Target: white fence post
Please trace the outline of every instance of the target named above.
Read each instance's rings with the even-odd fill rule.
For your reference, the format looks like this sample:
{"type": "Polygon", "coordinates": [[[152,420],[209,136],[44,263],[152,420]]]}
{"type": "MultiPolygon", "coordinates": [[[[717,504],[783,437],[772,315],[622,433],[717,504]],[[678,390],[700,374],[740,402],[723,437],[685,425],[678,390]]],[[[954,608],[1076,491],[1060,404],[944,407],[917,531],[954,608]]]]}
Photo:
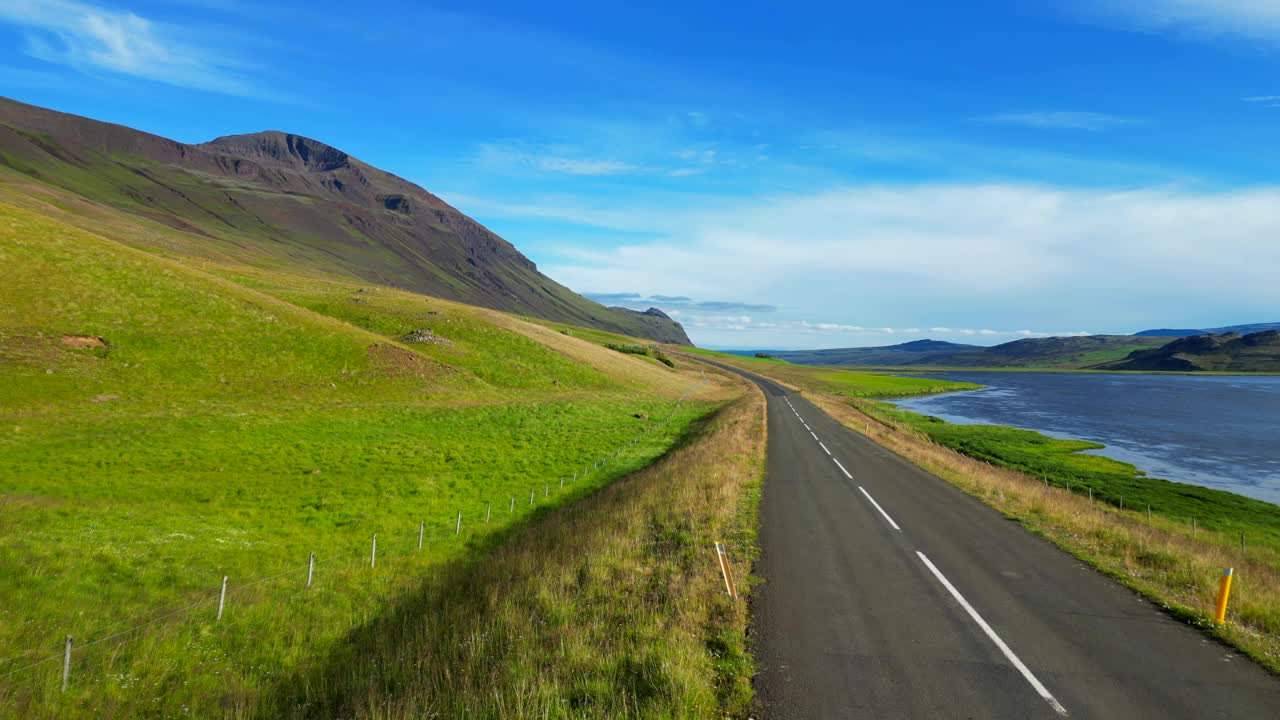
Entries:
{"type": "Polygon", "coordinates": [[[371,568],[377,567],[376,566],[377,535],[375,533],[372,538],[371,553],[371,560],[370,564],[371,568]]]}
{"type": "Polygon", "coordinates": [[[491,502],[486,502],[486,509],[485,522],[487,525],[490,521],[491,509],[491,502]]]}
{"type": "Polygon", "coordinates": [[[509,511],[510,513],[514,513],[514,495],[510,496],[510,506],[509,511]]]}
{"type": "Polygon", "coordinates": [[[228,576],[224,576],[222,583],[216,619],[220,621],[223,615],[228,580],[228,576]]]}
{"type": "Polygon", "coordinates": [[[311,587],[313,578],[315,555],[312,551],[309,556],[309,564],[306,585],[307,589],[311,587]]]}
{"type": "Polygon", "coordinates": [[[420,550],[422,549],[424,536],[425,526],[425,521],[420,521],[419,535],[417,549],[420,550]]]}
{"type": "Polygon", "coordinates": [[[71,657],[73,645],[73,636],[67,635],[65,643],[62,684],[62,691],[66,692],[69,686],[69,680],[71,657]]]}
{"type": "Polygon", "coordinates": [[[462,513],[463,512],[459,511],[457,517],[456,525],[455,530],[455,535],[460,534],[460,530],[462,519],[462,513]]]}

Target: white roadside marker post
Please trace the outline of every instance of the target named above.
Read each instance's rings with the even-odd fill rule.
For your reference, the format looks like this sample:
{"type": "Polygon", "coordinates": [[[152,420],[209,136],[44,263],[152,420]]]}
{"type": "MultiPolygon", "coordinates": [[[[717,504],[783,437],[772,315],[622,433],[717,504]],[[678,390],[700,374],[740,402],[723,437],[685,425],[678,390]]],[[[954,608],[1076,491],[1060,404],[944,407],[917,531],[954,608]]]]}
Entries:
{"type": "Polygon", "coordinates": [[[224,576],[221,586],[221,589],[216,618],[219,622],[222,618],[224,609],[228,577],[224,576]]]}
{"type": "Polygon", "coordinates": [[[67,635],[65,643],[62,682],[62,691],[67,692],[69,685],[70,665],[73,646],[73,636],[67,635]]]}
{"type": "Polygon", "coordinates": [[[376,562],[377,536],[375,533],[372,538],[371,555],[370,567],[372,568],[376,567],[376,562]]]}
{"type": "Polygon", "coordinates": [[[309,563],[306,584],[306,588],[311,588],[314,571],[315,553],[311,552],[309,556],[309,563]]]}

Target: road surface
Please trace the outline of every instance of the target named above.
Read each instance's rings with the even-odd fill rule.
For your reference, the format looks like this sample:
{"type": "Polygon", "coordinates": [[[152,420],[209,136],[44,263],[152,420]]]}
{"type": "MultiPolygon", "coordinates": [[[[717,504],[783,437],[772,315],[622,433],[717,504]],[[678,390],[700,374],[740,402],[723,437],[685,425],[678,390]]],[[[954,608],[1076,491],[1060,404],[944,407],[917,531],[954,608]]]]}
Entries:
{"type": "Polygon", "coordinates": [[[748,377],[763,388],[768,402],[768,460],[760,517],[761,585],[755,592],[753,627],[760,715],[764,718],[1280,718],[1280,681],[1247,658],[1177,622],[1131,592],[950,485],[844,427],[816,407],[772,381],[723,366],[748,377]]]}

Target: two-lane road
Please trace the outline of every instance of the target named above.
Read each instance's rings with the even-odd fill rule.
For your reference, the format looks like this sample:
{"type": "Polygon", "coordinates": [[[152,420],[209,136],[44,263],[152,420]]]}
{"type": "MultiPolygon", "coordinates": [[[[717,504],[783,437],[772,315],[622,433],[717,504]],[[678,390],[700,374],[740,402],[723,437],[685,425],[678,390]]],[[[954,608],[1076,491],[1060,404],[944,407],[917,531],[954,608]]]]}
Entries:
{"type": "Polygon", "coordinates": [[[1133,594],[950,485],[844,427],[807,401],[766,379],[721,366],[747,376],[763,388],[768,401],[768,462],[760,516],[761,586],[754,597],[754,645],[758,668],[757,688],[764,718],[1280,718],[1280,682],[1249,660],[1169,618],[1133,594]]]}

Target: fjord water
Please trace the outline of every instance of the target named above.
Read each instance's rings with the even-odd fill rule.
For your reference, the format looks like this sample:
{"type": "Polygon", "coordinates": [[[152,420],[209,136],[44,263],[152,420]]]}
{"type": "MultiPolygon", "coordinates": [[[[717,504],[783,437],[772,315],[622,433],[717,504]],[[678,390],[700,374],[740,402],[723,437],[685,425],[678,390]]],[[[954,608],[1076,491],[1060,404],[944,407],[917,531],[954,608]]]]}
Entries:
{"type": "Polygon", "coordinates": [[[1056,437],[1089,440],[1105,444],[1107,448],[1093,452],[1136,465],[1150,476],[1225,490],[1280,504],[1280,376],[1215,376],[1048,373],[946,372],[929,376],[978,383],[985,389],[896,401],[898,406],[953,422],[1009,425],[1038,431],[1056,437]]]}

